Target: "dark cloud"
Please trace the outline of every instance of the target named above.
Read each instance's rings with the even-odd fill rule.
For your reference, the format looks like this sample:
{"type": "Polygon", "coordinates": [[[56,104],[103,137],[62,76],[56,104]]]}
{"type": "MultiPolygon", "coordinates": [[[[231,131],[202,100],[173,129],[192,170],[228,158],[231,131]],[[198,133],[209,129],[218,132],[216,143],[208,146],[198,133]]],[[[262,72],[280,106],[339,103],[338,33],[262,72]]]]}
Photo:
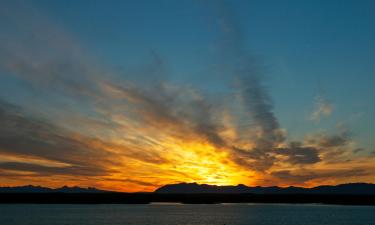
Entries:
{"type": "Polygon", "coordinates": [[[354,168],[354,169],[332,170],[328,170],[300,171],[294,172],[289,170],[285,170],[275,171],[271,173],[271,175],[282,180],[286,182],[292,182],[301,184],[307,181],[313,180],[316,179],[343,178],[367,176],[367,175],[371,174],[369,170],[358,168],[354,168]]]}
{"type": "Polygon", "coordinates": [[[350,135],[346,132],[344,132],[338,135],[328,136],[322,136],[318,143],[320,147],[327,148],[338,147],[345,146],[350,140],[350,135]]]}
{"type": "Polygon", "coordinates": [[[321,161],[321,158],[319,156],[319,150],[314,147],[304,146],[298,142],[290,142],[288,147],[269,149],[271,150],[255,148],[250,150],[246,150],[235,148],[233,150],[235,155],[231,158],[239,165],[259,171],[264,171],[272,167],[276,161],[286,162],[293,165],[313,164],[321,161]],[[279,156],[285,157],[281,159],[279,156]]]}
{"type": "Polygon", "coordinates": [[[320,158],[319,155],[319,150],[313,147],[306,147],[302,146],[302,144],[298,142],[291,142],[288,147],[284,148],[279,148],[275,149],[275,153],[287,157],[286,161],[292,164],[313,164],[318,162],[322,160],[320,158]]]}
{"type": "Polygon", "coordinates": [[[279,124],[277,119],[273,112],[273,105],[269,95],[265,88],[261,85],[259,77],[253,75],[249,74],[244,74],[244,76],[249,76],[243,79],[244,83],[241,91],[244,102],[251,116],[254,121],[255,129],[260,129],[257,139],[255,139],[256,149],[262,149],[266,151],[272,150],[275,147],[285,139],[283,135],[280,131],[279,124]]]}
{"type": "Polygon", "coordinates": [[[271,167],[272,167],[276,159],[274,155],[271,151],[264,151],[264,149],[254,149],[246,150],[238,148],[233,147],[232,150],[233,151],[231,156],[232,160],[243,167],[254,170],[259,171],[265,171],[271,167]]]}
{"type": "Polygon", "coordinates": [[[36,164],[16,162],[4,162],[0,164],[0,169],[15,171],[32,172],[40,176],[66,175],[83,176],[98,176],[107,175],[110,171],[103,168],[98,167],[78,166],[67,166],[61,167],[49,166],[45,166],[36,164]]]}
{"type": "Polygon", "coordinates": [[[317,148],[327,149],[346,146],[351,140],[351,136],[349,132],[348,131],[344,131],[337,134],[332,135],[320,134],[307,138],[306,143],[312,145],[319,147],[317,148]]]}

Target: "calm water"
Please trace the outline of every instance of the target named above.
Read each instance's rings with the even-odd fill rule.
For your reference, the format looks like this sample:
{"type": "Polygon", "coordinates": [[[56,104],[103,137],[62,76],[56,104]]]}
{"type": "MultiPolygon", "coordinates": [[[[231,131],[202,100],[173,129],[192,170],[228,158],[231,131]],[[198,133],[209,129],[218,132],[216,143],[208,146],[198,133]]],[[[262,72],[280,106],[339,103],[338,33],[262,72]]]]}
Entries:
{"type": "Polygon", "coordinates": [[[213,205],[191,205],[169,204],[133,205],[64,205],[0,204],[0,225],[110,225],[222,225],[224,224],[229,225],[375,225],[375,207],[371,206],[348,206],[322,205],[256,204],[235,204],[213,205]]]}

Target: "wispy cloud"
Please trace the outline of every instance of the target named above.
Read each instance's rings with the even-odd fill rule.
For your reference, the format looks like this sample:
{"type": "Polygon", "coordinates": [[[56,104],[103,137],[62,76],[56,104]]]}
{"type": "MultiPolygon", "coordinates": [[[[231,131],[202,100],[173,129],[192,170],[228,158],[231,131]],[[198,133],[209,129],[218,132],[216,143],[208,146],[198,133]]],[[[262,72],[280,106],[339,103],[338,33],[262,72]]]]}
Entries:
{"type": "Polygon", "coordinates": [[[316,122],[318,122],[323,118],[330,117],[334,110],[332,103],[331,103],[321,96],[317,96],[315,100],[314,111],[311,113],[310,118],[312,120],[316,122]]]}

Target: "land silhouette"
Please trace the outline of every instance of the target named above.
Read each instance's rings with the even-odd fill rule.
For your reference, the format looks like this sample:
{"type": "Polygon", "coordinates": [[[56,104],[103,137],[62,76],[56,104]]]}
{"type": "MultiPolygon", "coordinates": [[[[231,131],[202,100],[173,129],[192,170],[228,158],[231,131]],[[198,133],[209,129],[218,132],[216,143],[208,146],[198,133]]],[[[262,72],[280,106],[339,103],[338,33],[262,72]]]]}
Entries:
{"type": "Polygon", "coordinates": [[[220,194],[325,194],[366,195],[375,195],[375,184],[363,183],[353,183],[334,185],[327,185],[317,186],[312,188],[294,187],[295,186],[283,187],[274,186],[268,187],[260,187],[262,186],[251,187],[241,184],[234,186],[220,186],[203,184],[191,183],[182,183],[176,184],[166,185],[154,191],[157,193],[162,193],[169,194],[167,193],[188,194],[201,194],[206,193],[213,194],[211,193],[220,194]]]}
{"type": "Polygon", "coordinates": [[[0,203],[21,203],[58,204],[147,204],[155,202],[173,202],[191,204],[237,203],[307,203],[330,204],[371,205],[375,205],[375,184],[359,183],[342,184],[333,186],[319,186],[311,188],[293,187],[249,187],[244,185],[230,186],[219,186],[203,184],[189,183],[174,184],[166,185],[157,189],[153,192],[134,193],[118,192],[102,190],[94,188],[68,187],[57,188],[55,189],[38,186],[0,187],[0,203]]]}

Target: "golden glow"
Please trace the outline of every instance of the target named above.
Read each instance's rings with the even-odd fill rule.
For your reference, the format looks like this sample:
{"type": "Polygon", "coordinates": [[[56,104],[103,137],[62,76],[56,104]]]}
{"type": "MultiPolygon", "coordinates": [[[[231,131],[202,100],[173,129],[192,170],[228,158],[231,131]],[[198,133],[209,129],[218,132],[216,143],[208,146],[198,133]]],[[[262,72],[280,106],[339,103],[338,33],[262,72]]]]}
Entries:
{"type": "MultiPolygon", "coordinates": [[[[19,163],[26,162],[31,165],[40,166],[47,168],[54,168],[53,173],[34,171],[21,171],[1,168],[0,173],[4,175],[0,181],[9,186],[30,184],[57,187],[64,185],[74,185],[86,187],[90,186],[110,190],[133,192],[138,191],[152,191],[163,185],[182,182],[217,185],[234,185],[243,184],[247,185],[286,186],[293,185],[310,187],[322,184],[335,184],[344,182],[371,181],[371,176],[364,175],[360,177],[352,176],[346,177],[336,171],[344,171],[348,168],[361,168],[374,169],[373,158],[359,157],[347,163],[345,157],[353,157],[348,153],[344,154],[334,162],[330,162],[326,159],[328,152],[323,152],[319,155],[323,160],[307,167],[293,165],[285,162],[284,156],[279,156],[275,164],[266,171],[256,171],[239,165],[230,158],[231,151],[225,147],[215,146],[203,138],[194,134],[185,134],[183,129],[177,129],[172,125],[165,129],[153,126],[148,127],[138,126],[133,120],[121,120],[121,127],[114,129],[107,137],[107,141],[87,138],[77,134],[70,137],[74,140],[88,146],[91,150],[101,152],[101,155],[93,157],[87,154],[87,161],[93,160],[93,165],[104,169],[103,174],[92,175],[83,173],[72,174],[64,173],[64,169],[69,168],[73,165],[56,161],[35,157],[7,154],[1,153],[0,162],[10,162],[19,163]],[[273,172],[284,171],[289,170],[296,177],[280,178],[272,176],[273,172]]],[[[236,140],[236,133],[230,129],[227,142],[236,140]]],[[[244,146],[252,146],[251,140],[237,144],[244,146]]],[[[117,117],[113,120],[124,119],[121,117],[117,117]]]]}

